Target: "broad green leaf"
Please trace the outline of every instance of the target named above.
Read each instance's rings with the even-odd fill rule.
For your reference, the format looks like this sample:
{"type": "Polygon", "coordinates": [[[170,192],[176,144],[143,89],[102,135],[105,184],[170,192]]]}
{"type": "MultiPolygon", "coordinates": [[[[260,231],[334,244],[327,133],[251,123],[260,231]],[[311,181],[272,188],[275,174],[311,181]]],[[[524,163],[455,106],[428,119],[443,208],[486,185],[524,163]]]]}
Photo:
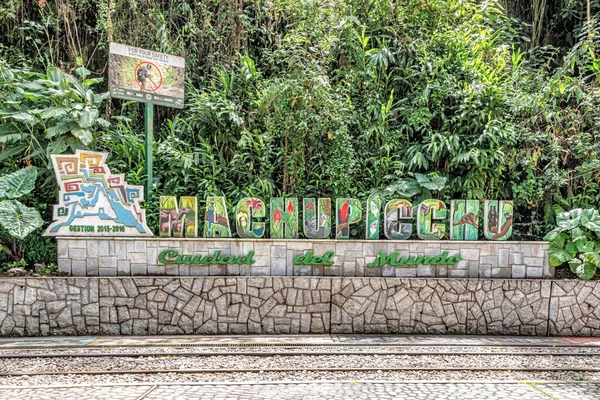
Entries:
{"type": "Polygon", "coordinates": [[[110,122],[109,122],[103,118],[97,118],[97,120],[96,120],[98,124],[99,125],[103,127],[109,127],[111,125],[110,122]]]}
{"type": "Polygon", "coordinates": [[[23,238],[36,229],[42,226],[43,222],[39,213],[36,209],[26,206],[15,200],[7,200],[0,202],[0,223],[9,233],[11,235],[18,238],[23,238]]]}
{"type": "Polygon", "coordinates": [[[35,117],[28,113],[18,113],[20,114],[15,114],[11,116],[14,119],[20,122],[31,124],[35,124],[37,122],[36,121],[35,117]]]}
{"type": "Polygon", "coordinates": [[[42,101],[47,99],[48,98],[44,95],[39,93],[27,92],[22,92],[21,95],[25,98],[32,101],[36,102],[37,101],[42,101]]]}
{"type": "Polygon", "coordinates": [[[390,186],[385,189],[386,194],[391,195],[398,195],[402,197],[406,197],[411,198],[415,196],[421,192],[421,188],[417,181],[413,179],[402,179],[390,185],[390,186]]]}
{"type": "Polygon", "coordinates": [[[600,252],[588,252],[583,255],[586,260],[598,268],[600,268],[600,252]]]}
{"type": "Polygon", "coordinates": [[[589,280],[593,278],[596,272],[596,266],[589,262],[580,262],[576,267],[574,272],[578,275],[579,278],[585,280],[589,280]]]}
{"type": "Polygon", "coordinates": [[[83,111],[81,116],[79,120],[79,126],[82,128],[88,128],[92,126],[95,122],[98,117],[98,110],[87,107],[83,110],[83,111]]]}
{"type": "Polygon", "coordinates": [[[70,131],[70,126],[69,124],[65,122],[61,122],[61,123],[47,129],[46,132],[46,137],[48,138],[52,138],[58,135],[61,135],[65,133],[70,131]]]}
{"type": "Polygon", "coordinates": [[[67,113],[67,109],[63,107],[50,107],[45,109],[44,108],[41,118],[45,120],[51,118],[53,118],[59,116],[66,115],[67,113]]]}
{"type": "Polygon", "coordinates": [[[568,239],[569,236],[565,233],[560,233],[553,239],[552,244],[553,245],[562,249],[564,248],[565,244],[565,240],[568,239]]]}
{"type": "Polygon", "coordinates": [[[592,241],[588,241],[584,239],[580,240],[577,240],[575,243],[579,252],[589,252],[593,251],[594,247],[594,242],[592,241]]]}
{"type": "Polygon", "coordinates": [[[582,262],[583,261],[578,258],[574,258],[570,261],[569,262],[569,267],[572,273],[577,273],[577,270],[582,263],[582,262]]]}
{"type": "Polygon", "coordinates": [[[79,129],[72,130],[72,134],[80,140],[85,145],[89,145],[92,141],[93,138],[90,130],[81,128],[77,128],[79,129]]]}
{"type": "Polygon", "coordinates": [[[37,176],[37,170],[34,166],[29,168],[25,168],[10,174],[6,175],[0,177],[0,198],[6,198],[11,199],[18,198],[29,193],[34,189],[37,176]]]}
{"type": "Polygon", "coordinates": [[[49,143],[46,149],[46,151],[48,155],[55,154],[61,154],[66,150],[68,146],[65,137],[61,137],[54,141],[50,143],[49,143]]]}
{"type": "Polygon", "coordinates": [[[2,161],[11,157],[24,151],[28,148],[28,144],[24,144],[19,146],[11,147],[5,149],[0,152],[0,161],[2,161]]]}
{"type": "MultiPolygon", "coordinates": [[[[554,242],[555,238],[561,234],[561,230],[557,228],[555,228],[546,234],[543,239],[544,241],[553,242],[554,242]]],[[[559,247],[563,247],[562,245],[559,247]]]]}
{"type": "Polygon", "coordinates": [[[579,227],[576,227],[571,230],[571,240],[575,242],[576,241],[582,240],[586,240],[586,236],[583,230],[579,227]]]}
{"type": "Polygon", "coordinates": [[[86,68],[82,66],[76,69],[76,72],[81,78],[85,78],[91,74],[91,71],[90,71],[86,68]]]}
{"type": "Polygon", "coordinates": [[[578,208],[567,212],[561,213],[557,216],[557,225],[565,230],[570,230],[575,228],[579,226],[581,221],[581,215],[582,209],[578,208]]]}
{"type": "Polygon", "coordinates": [[[581,224],[585,227],[595,232],[600,233],[600,213],[595,209],[585,209],[582,213],[581,220],[581,224]]]}
{"type": "Polygon", "coordinates": [[[90,78],[92,79],[87,79],[82,82],[82,85],[87,88],[88,87],[97,83],[99,83],[103,81],[103,78],[90,78]]]}
{"type": "Polygon", "coordinates": [[[422,186],[430,190],[442,190],[445,188],[447,179],[446,177],[436,176],[430,176],[432,175],[427,176],[419,173],[415,173],[415,177],[418,183],[422,186]]]}
{"type": "Polygon", "coordinates": [[[598,211],[594,209],[583,209],[581,213],[581,224],[584,225],[589,221],[594,219],[598,214],[598,211]]]}
{"type": "Polygon", "coordinates": [[[552,266],[559,266],[566,262],[570,261],[574,257],[570,253],[563,249],[554,246],[550,246],[548,255],[549,261],[552,266]]]}
{"type": "Polygon", "coordinates": [[[566,251],[571,254],[572,258],[573,257],[578,253],[578,251],[577,247],[574,242],[569,242],[566,246],[566,251]]]}

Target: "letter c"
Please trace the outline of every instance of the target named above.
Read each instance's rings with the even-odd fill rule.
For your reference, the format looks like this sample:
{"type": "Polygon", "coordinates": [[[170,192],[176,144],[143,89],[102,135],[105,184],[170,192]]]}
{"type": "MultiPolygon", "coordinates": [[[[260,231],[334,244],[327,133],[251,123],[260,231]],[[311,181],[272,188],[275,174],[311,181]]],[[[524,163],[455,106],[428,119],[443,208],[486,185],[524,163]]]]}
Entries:
{"type": "Polygon", "coordinates": [[[172,249],[168,249],[159,253],[158,257],[158,261],[164,264],[171,264],[175,263],[174,257],[175,259],[179,254],[177,250],[172,249]],[[167,257],[171,258],[171,260],[168,260],[167,257]]]}

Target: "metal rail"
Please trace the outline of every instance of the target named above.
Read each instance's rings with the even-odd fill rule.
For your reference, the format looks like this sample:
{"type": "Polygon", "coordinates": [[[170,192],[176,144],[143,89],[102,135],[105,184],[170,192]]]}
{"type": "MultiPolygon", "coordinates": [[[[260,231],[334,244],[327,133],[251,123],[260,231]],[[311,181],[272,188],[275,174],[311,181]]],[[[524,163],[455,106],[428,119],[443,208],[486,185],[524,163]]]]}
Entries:
{"type": "Polygon", "coordinates": [[[573,348],[596,349],[600,350],[600,345],[575,345],[566,343],[562,344],[555,343],[551,344],[530,344],[524,343],[502,344],[487,344],[429,343],[171,343],[142,343],[138,344],[116,343],[117,344],[99,345],[39,345],[17,346],[1,346],[0,350],[51,349],[95,349],[118,348],[135,348],[146,347],[153,348],[157,347],[172,348],[210,347],[221,348],[285,347],[290,348],[321,347],[432,347],[470,347],[493,348],[573,348]]]}
{"type": "Polygon", "coordinates": [[[236,356],[263,357],[288,356],[343,356],[350,355],[373,356],[479,356],[483,355],[490,356],[541,356],[564,357],[596,357],[600,356],[600,352],[596,353],[566,352],[452,352],[384,352],[380,351],[372,352],[343,351],[339,352],[330,352],[316,351],[302,352],[294,351],[286,352],[279,351],[277,352],[191,352],[187,353],[169,352],[145,352],[115,353],[111,352],[101,353],[56,353],[30,354],[26,353],[0,354],[0,359],[52,358],[77,358],[100,357],[129,357],[133,358],[150,357],[205,357],[236,356]]]}
{"type": "Polygon", "coordinates": [[[600,368],[596,367],[555,367],[551,368],[535,367],[517,367],[513,368],[505,367],[415,367],[371,368],[367,367],[341,368],[300,368],[254,368],[242,369],[238,368],[230,369],[172,369],[150,370],[121,370],[99,371],[27,372],[0,372],[0,376],[42,376],[73,375],[112,375],[145,374],[191,374],[214,373],[258,373],[283,372],[391,372],[416,371],[434,371],[438,372],[451,371],[516,372],[600,372],[600,368]]]}

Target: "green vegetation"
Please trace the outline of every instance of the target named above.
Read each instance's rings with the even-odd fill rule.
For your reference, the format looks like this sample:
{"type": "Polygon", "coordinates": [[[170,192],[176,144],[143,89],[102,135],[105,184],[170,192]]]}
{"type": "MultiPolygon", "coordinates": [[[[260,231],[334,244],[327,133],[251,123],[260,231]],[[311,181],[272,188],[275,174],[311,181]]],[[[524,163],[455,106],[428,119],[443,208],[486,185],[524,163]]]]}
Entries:
{"type": "MultiPolygon", "coordinates": [[[[380,195],[384,203],[394,195],[411,192],[413,201],[431,191],[441,199],[515,199],[514,238],[540,241],[555,225],[556,215],[572,209],[598,208],[600,201],[600,143],[597,136],[600,126],[600,25],[598,0],[579,2],[412,0],[402,3],[385,0],[210,1],[86,0],[32,6],[22,0],[9,0],[0,5],[0,57],[9,63],[0,65],[0,166],[3,172],[17,171],[29,161],[39,167],[43,178],[31,201],[49,223],[56,194],[49,168],[49,154],[68,152],[79,145],[110,152],[111,169],[124,172],[130,184],[143,182],[142,106],[116,100],[102,102],[106,79],[108,42],[115,41],[186,57],[186,107],[183,111],[158,107],[155,123],[155,204],[147,205],[150,226],[156,231],[158,195],[198,195],[201,202],[208,195],[225,195],[230,209],[246,196],[355,197],[364,201],[370,195],[380,195]]],[[[53,254],[49,241],[47,253],[35,248],[41,258],[53,254]]]]}
{"type": "Polygon", "coordinates": [[[568,212],[561,213],[557,217],[557,227],[546,235],[545,240],[551,241],[551,245],[549,253],[549,260],[551,265],[559,266],[564,263],[568,263],[572,272],[577,274],[581,279],[591,279],[595,274],[597,269],[600,268],[600,213],[595,209],[575,209],[568,212]]]}
{"type": "Polygon", "coordinates": [[[14,262],[22,261],[24,248],[16,243],[16,238],[22,239],[36,229],[42,226],[43,222],[39,212],[34,208],[25,206],[16,199],[25,196],[33,190],[37,176],[37,170],[34,166],[17,171],[11,174],[0,177],[0,199],[5,198],[0,203],[0,225],[8,232],[8,236],[0,235],[0,245],[2,249],[6,253],[12,258],[14,262]]]}

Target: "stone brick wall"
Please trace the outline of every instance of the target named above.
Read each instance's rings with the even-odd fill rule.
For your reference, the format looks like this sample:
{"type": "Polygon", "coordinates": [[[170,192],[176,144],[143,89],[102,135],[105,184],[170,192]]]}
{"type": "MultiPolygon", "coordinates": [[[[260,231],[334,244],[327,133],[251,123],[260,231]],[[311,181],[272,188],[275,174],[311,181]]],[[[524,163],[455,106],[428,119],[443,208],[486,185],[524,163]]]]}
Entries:
{"type": "Polygon", "coordinates": [[[473,280],[451,279],[384,279],[345,278],[334,280],[333,284],[331,333],[376,333],[489,334],[530,335],[545,336],[548,332],[548,307],[550,300],[550,288],[553,282],[546,280],[473,280]]]}
{"type": "Polygon", "coordinates": [[[0,278],[0,336],[90,335],[255,334],[300,333],[439,333],[464,334],[600,336],[600,281],[589,282],[546,280],[371,278],[341,277],[113,277],[109,278],[0,278]]]}
{"type": "Polygon", "coordinates": [[[308,276],[386,277],[469,278],[552,278],[555,270],[549,266],[547,255],[549,244],[544,242],[438,241],[415,241],[317,240],[190,239],[96,238],[87,240],[83,238],[58,238],[58,267],[61,274],[75,276],[308,276]],[[181,254],[209,254],[220,249],[221,254],[244,255],[253,250],[256,263],[252,265],[165,265],[158,262],[158,253],[166,249],[175,249],[181,254]],[[446,251],[450,256],[459,255],[463,258],[458,264],[449,266],[424,265],[396,267],[389,266],[368,268],[367,264],[373,262],[379,252],[391,253],[399,251],[401,258],[411,255],[437,256],[446,251]],[[311,251],[319,257],[330,250],[335,251],[334,265],[328,266],[294,265],[294,257],[311,251]]]}

